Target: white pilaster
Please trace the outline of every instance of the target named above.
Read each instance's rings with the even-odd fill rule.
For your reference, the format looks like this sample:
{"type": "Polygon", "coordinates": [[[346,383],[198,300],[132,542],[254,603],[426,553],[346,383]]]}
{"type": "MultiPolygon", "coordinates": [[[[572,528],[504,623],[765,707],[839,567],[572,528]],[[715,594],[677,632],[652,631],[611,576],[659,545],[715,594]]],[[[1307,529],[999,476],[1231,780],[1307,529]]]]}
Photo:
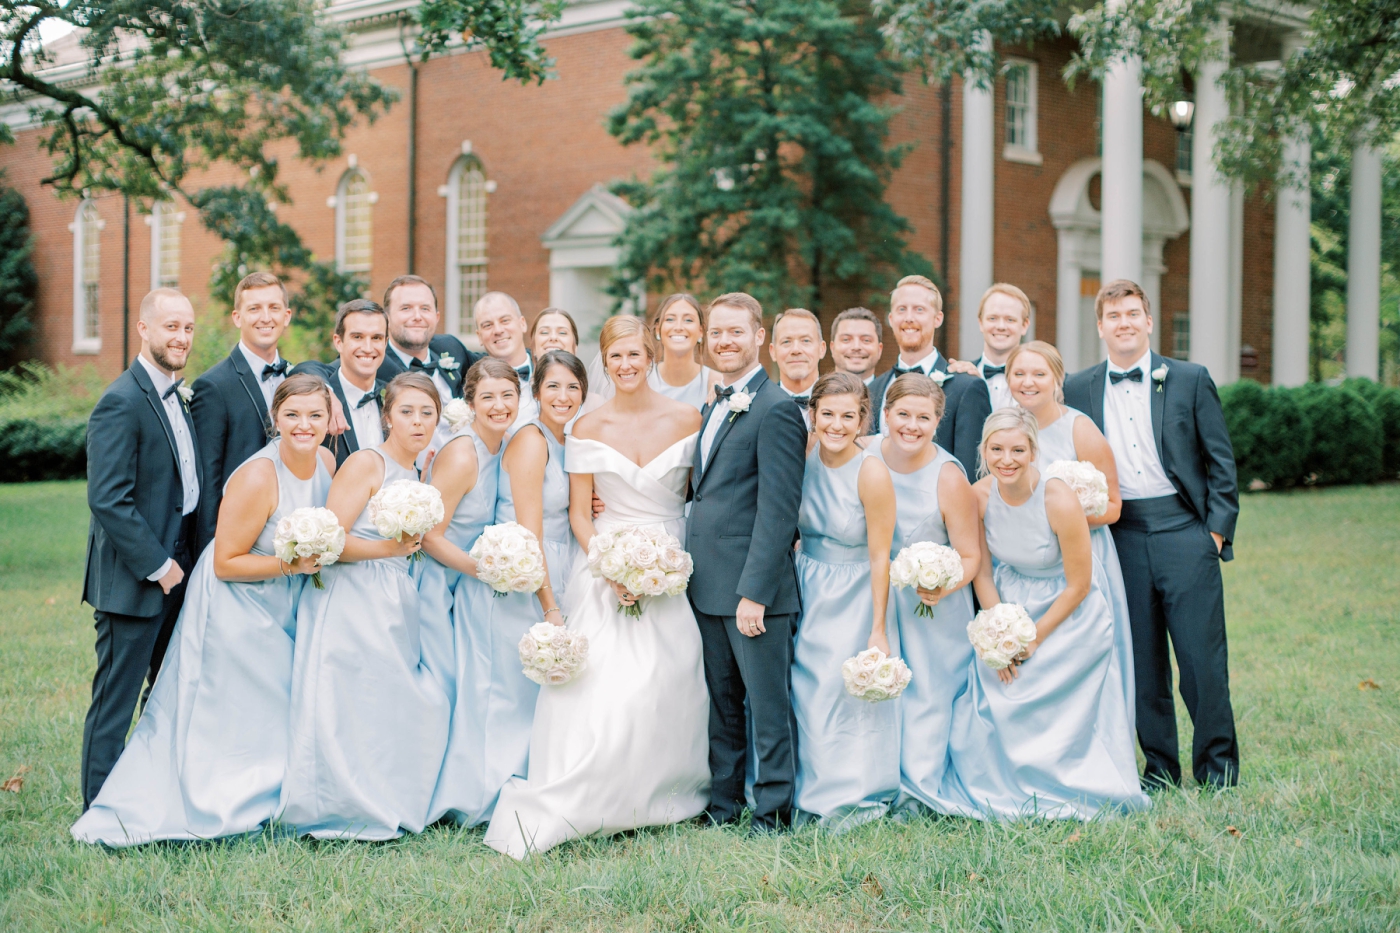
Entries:
{"type": "Polygon", "coordinates": [[[1378,377],[1381,220],[1381,158],[1379,150],[1363,145],[1354,147],[1352,157],[1350,215],[1348,248],[1347,323],[1347,372],[1349,376],[1378,377]]]}
{"type": "MultiPolygon", "coordinates": [[[[1103,87],[1102,251],[1101,276],[1103,283],[1122,278],[1141,284],[1142,272],[1143,203],[1142,194],[1143,152],[1143,112],[1140,59],[1135,56],[1117,60],[1108,68],[1103,87]]],[[[1110,0],[1110,6],[1121,5],[1121,0],[1110,0]]]]}
{"type": "Polygon", "coordinates": [[[1076,247],[1082,235],[1077,231],[1061,229],[1057,231],[1058,255],[1056,321],[1056,345],[1061,354],[1066,372],[1073,373],[1090,364],[1081,346],[1080,297],[1082,271],[1076,251],[1076,247]]]}
{"type": "Polygon", "coordinates": [[[1310,161],[1310,142],[1304,134],[1285,141],[1284,154],[1285,172],[1297,177],[1299,184],[1282,185],[1276,194],[1273,297],[1272,382],[1277,385],[1296,386],[1307,382],[1309,372],[1310,276],[1310,191],[1307,183],[1310,161]]]}
{"type": "MultiPolygon", "coordinates": [[[[994,219],[994,106],[991,86],[981,87],[972,79],[965,76],[963,84],[962,163],[959,277],[958,287],[959,325],[957,352],[962,359],[975,359],[981,354],[982,338],[976,317],[977,302],[993,281],[994,219]]],[[[984,34],[982,41],[990,44],[990,38],[984,34]]]]}
{"type": "MultiPolygon", "coordinates": [[[[1213,379],[1221,384],[1231,381],[1228,362],[1229,346],[1231,235],[1231,189],[1214,164],[1214,148],[1218,133],[1216,125],[1228,116],[1228,100],[1218,82],[1226,67],[1225,60],[1215,59],[1204,63],[1197,75],[1192,158],[1192,205],[1190,253],[1190,359],[1207,367],[1213,379]]],[[[1216,24],[1215,37],[1221,49],[1225,48],[1226,27],[1223,21],[1216,24]]]]}

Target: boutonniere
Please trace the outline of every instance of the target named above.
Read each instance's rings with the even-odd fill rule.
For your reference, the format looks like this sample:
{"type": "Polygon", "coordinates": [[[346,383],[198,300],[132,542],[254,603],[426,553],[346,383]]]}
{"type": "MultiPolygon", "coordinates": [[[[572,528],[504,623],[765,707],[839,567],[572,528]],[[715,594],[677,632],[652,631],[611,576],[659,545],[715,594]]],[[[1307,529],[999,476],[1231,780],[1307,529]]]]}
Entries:
{"type": "Polygon", "coordinates": [[[953,377],[953,374],[949,372],[935,370],[930,373],[930,378],[932,378],[941,389],[944,383],[953,377]]]}
{"type": "Polygon", "coordinates": [[[1151,377],[1157,385],[1156,392],[1163,392],[1163,386],[1168,374],[1168,367],[1165,363],[1151,372],[1151,377]]]}
{"type": "Polygon", "coordinates": [[[182,405],[186,413],[190,413],[190,403],[193,397],[194,393],[191,387],[184,385],[180,385],[177,389],[177,393],[181,399],[182,405]]]}
{"type": "Polygon", "coordinates": [[[729,419],[730,423],[740,414],[746,412],[750,409],[752,401],[752,396],[745,390],[736,391],[730,398],[729,403],[731,411],[729,419]]]}
{"type": "Polygon", "coordinates": [[[443,352],[440,356],[438,363],[439,368],[451,372],[455,372],[460,368],[458,362],[448,353],[443,352]]]}

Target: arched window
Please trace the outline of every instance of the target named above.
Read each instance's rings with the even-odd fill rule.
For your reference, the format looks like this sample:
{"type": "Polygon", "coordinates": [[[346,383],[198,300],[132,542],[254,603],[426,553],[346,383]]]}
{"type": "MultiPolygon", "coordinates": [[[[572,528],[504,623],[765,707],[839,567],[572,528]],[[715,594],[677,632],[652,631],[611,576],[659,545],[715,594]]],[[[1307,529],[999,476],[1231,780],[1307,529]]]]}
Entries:
{"type": "Polygon", "coordinates": [[[180,275],[181,235],[185,215],[170,201],[157,201],[147,221],[151,229],[151,288],[178,287],[180,275]]]}
{"type": "Polygon", "coordinates": [[[73,353],[94,354],[101,350],[100,326],[101,231],[104,224],[95,202],[85,199],[79,206],[70,229],[73,233],[74,257],[73,326],[74,332],[73,353]]]}
{"type": "Polygon", "coordinates": [[[494,189],[494,183],[487,180],[480,160],[471,155],[465,155],[456,162],[451,171],[447,188],[448,202],[447,261],[448,275],[447,330],[464,335],[473,334],[475,329],[471,311],[476,301],[488,291],[487,194],[494,189]]]}
{"type": "Polygon", "coordinates": [[[369,272],[372,264],[372,205],[377,199],[364,173],[355,166],[341,177],[334,203],[336,210],[336,246],[337,266],[340,272],[369,272]]]}

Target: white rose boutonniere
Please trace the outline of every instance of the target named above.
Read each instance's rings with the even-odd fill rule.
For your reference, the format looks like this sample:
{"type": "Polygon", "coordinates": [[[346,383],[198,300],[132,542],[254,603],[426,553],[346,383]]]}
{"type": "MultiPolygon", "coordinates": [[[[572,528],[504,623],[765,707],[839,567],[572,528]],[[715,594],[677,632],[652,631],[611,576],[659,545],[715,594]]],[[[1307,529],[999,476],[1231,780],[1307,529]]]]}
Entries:
{"type": "Polygon", "coordinates": [[[734,393],[729,399],[730,411],[729,421],[732,422],[738,415],[748,411],[752,403],[752,396],[745,390],[741,390],[734,393]]]}
{"type": "Polygon", "coordinates": [[[450,372],[455,372],[460,368],[460,364],[448,353],[443,352],[440,356],[438,362],[438,368],[450,372]]]}
{"type": "Polygon", "coordinates": [[[930,378],[932,378],[941,389],[944,383],[953,377],[953,373],[935,370],[930,373],[930,378]]]}
{"type": "Polygon", "coordinates": [[[182,384],[177,387],[177,392],[186,413],[190,413],[190,406],[194,393],[192,387],[182,384]]]}
{"type": "Polygon", "coordinates": [[[1151,372],[1151,378],[1157,385],[1156,392],[1163,392],[1163,386],[1168,374],[1168,367],[1165,363],[1151,372]]]}

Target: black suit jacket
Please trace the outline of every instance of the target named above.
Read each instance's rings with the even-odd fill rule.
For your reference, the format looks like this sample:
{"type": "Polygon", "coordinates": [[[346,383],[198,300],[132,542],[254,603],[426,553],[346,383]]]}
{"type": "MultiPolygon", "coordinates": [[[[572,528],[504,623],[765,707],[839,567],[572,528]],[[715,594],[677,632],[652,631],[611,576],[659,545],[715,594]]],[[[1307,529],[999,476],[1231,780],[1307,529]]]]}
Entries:
{"type": "MultiPolygon", "coordinates": [[[[346,431],[340,435],[327,434],[322,446],[330,450],[334,456],[338,469],[349,455],[361,449],[361,444],[356,434],[351,407],[347,400],[338,375],[341,367],[341,362],[336,360],[329,363],[323,363],[319,361],[307,361],[299,364],[291,370],[292,374],[310,373],[316,375],[324,380],[341,404],[348,426],[346,431]]],[[[381,378],[376,378],[374,391],[381,393],[388,383],[381,378]]]]}
{"type": "Polygon", "coordinates": [[[192,386],[194,394],[190,406],[198,432],[198,452],[207,485],[202,485],[196,546],[199,554],[213,538],[225,482],[245,460],[268,443],[271,431],[271,421],[261,387],[261,373],[253,374],[243,353],[236,344],[228,356],[205,372],[192,386]]]}
{"type": "MultiPolygon", "coordinates": [[[[143,366],[137,361],[105,390],[89,418],[87,436],[88,464],[88,500],[91,513],[82,599],[98,610],[132,616],[156,616],[163,610],[164,593],[158,584],[145,579],[173,557],[181,526],[184,492],[178,466],[178,448],[161,400],[143,366]]],[[[196,456],[196,468],[202,502],[209,488],[196,456]]],[[[186,423],[197,445],[198,434],[186,408],[186,423]]]]}
{"type": "MultiPolygon", "coordinates": [[[[982,428],[986,419],[992,412],[991,396],[984,380],[979,376],[953,374],[941,384],[945,397],[945,411],[936,431],[935,442],[954,455],[961,463],[970,480],[976,481],[982,428]]],[[[892,368],[874,379],[869,387],[873,412],[870,434],[878,433],[880,415],[886,391],[895,376],[892,368]]],[[[947,373],[947,361],[940,352],[934,367],[935,371],[947,373]]]]}
{"type": "MultiPolygon", "coordinates": [[[[460,398],[466,372],[477,361],[484,358],[487,354],[470,351],[456,336],[440,334],[430,338],[429,355],[432,360],[440,360],[445,353],[457,364],[455,369],[440,368],[439,371],[450,385],[454,398],[460,398]]],[[[391,345],[386,347],[385,355],[377,374],[379,380],[386,383],[399,374],[408,371],[391,345]]]]}
{"type": "MultiPolygon", "coordinates": [[[[1232,560],[1232,541],[1239,509],[1235,459],[1216,386],[1205,367],[1186,361],[1168,360],[1152,352],[1151,370],[1167,366],[1167,378],[1159,384],[1145,373],[1150,389],[1152,422],[1158,457],[1172,485],[1210,531],[1221,535],[1224,540],[1221,558],[1232,560]]],[[[1106,361],[1068,377],[1064,386],[1065,403],[1089,415],[1104,432],[1104,395],[1107,372],[1106,361]]]]}
{"type": "MultiPolygon", "coordinates": [[[[697,442],[691,480],[692,504],[688,521],[686,547],[696,559],[688,593],[697,611],[716,616],[734,616],[741,596],[763,605],[770,615],[800,612],[793,548],[796,539],[808,433],[798,405],[760,369],[748,385],[753,399],[749,411],[727,418],[716,434],[708,463],[702,471],[700,446],[697,442]]],[[[705,423],[713,410],[713,404],[705,406],[705,423]]]]}

